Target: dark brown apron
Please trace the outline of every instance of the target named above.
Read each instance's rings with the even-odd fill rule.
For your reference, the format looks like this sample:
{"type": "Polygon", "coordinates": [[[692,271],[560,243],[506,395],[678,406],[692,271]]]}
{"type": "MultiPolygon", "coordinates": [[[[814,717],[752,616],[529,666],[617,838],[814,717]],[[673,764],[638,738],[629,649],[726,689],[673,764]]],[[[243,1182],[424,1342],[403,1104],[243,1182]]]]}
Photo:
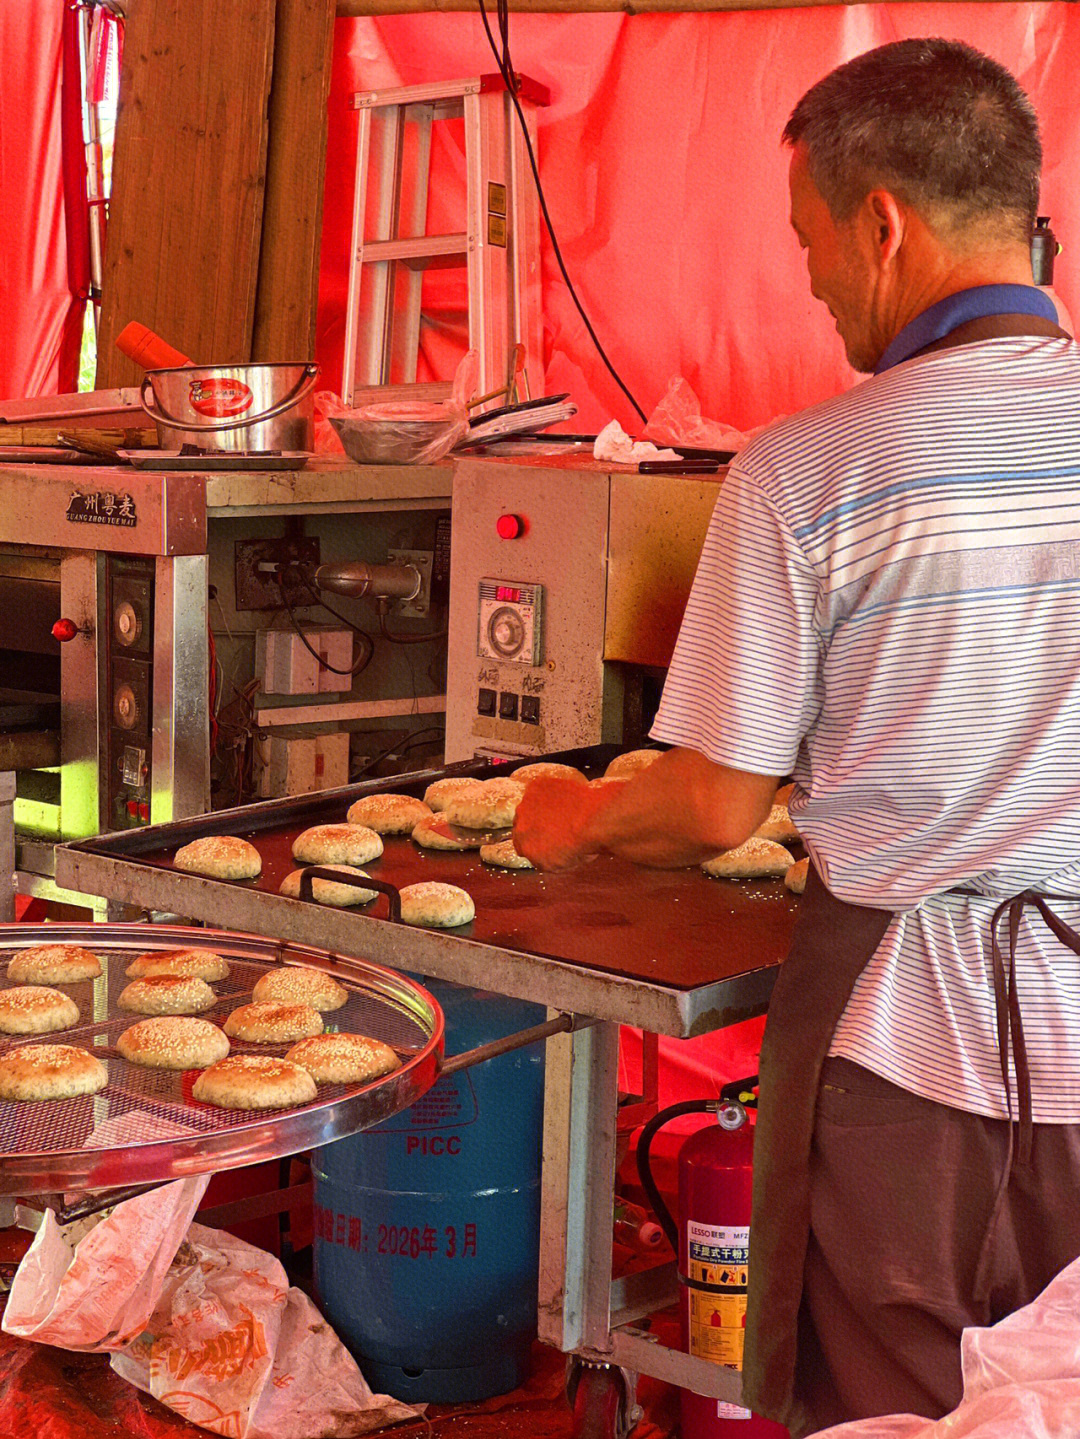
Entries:
{"type": "MultiPolygon", "coordinates": [[[[791,1425],[805,1424],[795,1391],[796,1344],[804,1267],[810,1231],[809,1165],[821,1071],[837,1025],[858,979],[883,939],[893,912],[845,903],[833,896],[811,867],[792,943],[772,995],[760,1058],[760,1105],[755,1136],[752,1235],[743,1390],[746,1403],[757,1412],[791,1425]]],[[[1015,942],[1024,905],[1034,903],[1063,942],[1080,954],[1080,939],[1047,909],[1042,897],[1026,892],[998,907],[991,922],[999,1045],[1010,1118],[1012,1114],[1009,1061],[1010,1049],[1016,1069],[1020,1123],[1017,1162],[1030,1155],[1031,1100],[1013,971],[1015,942]],[[1007,914],[1009,922],[1009,952],[1007,960],[998,942],[998,926],[1007,914]]],[[[919,353],[1011,335],[1066,336],[1058,326],[1035,316],[1005,315],[973,319],[919,353]]],[[[1009,1155],[982,1250],[985,1260],[1014,1159],[1011,1122],[1009,1155]]]]}

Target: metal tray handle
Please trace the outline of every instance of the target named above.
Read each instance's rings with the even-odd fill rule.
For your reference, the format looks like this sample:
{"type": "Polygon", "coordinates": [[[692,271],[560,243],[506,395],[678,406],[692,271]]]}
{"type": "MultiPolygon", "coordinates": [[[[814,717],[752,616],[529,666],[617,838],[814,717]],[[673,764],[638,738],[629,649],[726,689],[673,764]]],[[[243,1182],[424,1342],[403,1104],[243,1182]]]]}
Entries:
{"type": "Polygon", "coordinates": [[[366,876],[353,876],[325,866],[312,866],[303,870],[301,875],[299,899],[309,903],[315,903],[313,891],[313,879],[320,878],[337,883],[342,883],[363,889],[373,889],[387,896],[388,900],[388,919],[394,923],[402,924],[400,891],[392,884],[366,876]]]}

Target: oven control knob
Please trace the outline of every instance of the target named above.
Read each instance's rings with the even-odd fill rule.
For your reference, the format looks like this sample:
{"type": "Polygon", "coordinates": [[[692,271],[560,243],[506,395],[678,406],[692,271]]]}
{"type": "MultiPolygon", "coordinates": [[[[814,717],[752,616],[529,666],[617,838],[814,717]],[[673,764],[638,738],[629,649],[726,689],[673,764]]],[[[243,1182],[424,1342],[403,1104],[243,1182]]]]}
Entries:
{"type": "Polygon", "coordinates": [[[129,730],[134,728],[139,718],[139,709],[135,694],[130,685],[126,684],[121,684],[114,693],[113,712],[116,722],[121,728],[129,730]]]}
{"type": "Polygon", "coordinates": [[[132,604],[126,600],[118,604],[114,613],[114,629],[116,637],[120,644],[126,647],[136,644],[141,636],[143,627],[142,617],[132,604]]]}
{"type": "Polygon", "coordinates": [[[487,636],[489,645],[494,654],[504,659],[513,659],[520,653],[525,643],[526,635],[525,628],[520,614],[510,606],[502,606],[491,616],[487,626],[487,636]]]}
{"type": "Polygon", "coordinates": [[[52,625],[51,632],[54,638],[61,643],[67,643],[74,639],[81,631],[79,626],[72,620],[68,618],[61,618],[52,625]]]}

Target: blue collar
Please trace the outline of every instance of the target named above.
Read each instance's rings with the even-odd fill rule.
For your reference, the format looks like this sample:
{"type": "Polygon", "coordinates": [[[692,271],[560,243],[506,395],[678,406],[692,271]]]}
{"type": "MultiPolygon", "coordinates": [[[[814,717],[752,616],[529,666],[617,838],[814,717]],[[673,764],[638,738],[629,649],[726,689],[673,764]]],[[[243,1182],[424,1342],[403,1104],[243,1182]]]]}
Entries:
{"type": "Polygon", "coordinates": [[[1001,284],[976,287],[952,294],[928,308],[902,329],[885,350],[873,372],[879,374],[908,359],[928,345],[944,337],[963,324],[972,320],[1000,314],[1025,314],[1056,321],[1057,313],[1051,300],[1034,285],[1001,284]]]}

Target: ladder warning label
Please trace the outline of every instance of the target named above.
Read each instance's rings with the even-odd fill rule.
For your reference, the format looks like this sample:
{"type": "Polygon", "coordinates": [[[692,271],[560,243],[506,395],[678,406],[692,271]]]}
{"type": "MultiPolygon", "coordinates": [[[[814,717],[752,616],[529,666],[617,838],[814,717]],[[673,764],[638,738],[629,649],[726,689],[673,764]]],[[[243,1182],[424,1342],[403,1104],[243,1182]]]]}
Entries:
{"type": "Polygon", "coordinates": [[[742,1369],[747,1303],[746,1292],[749,1250],[749,1227],[712,1226],[689,1222],[688,1227],[688,1278],[690,1283],[710,1286],[708,1291],[689,1287],[689,1348],[693,1355],[731,1367],[742,1369]]]}

